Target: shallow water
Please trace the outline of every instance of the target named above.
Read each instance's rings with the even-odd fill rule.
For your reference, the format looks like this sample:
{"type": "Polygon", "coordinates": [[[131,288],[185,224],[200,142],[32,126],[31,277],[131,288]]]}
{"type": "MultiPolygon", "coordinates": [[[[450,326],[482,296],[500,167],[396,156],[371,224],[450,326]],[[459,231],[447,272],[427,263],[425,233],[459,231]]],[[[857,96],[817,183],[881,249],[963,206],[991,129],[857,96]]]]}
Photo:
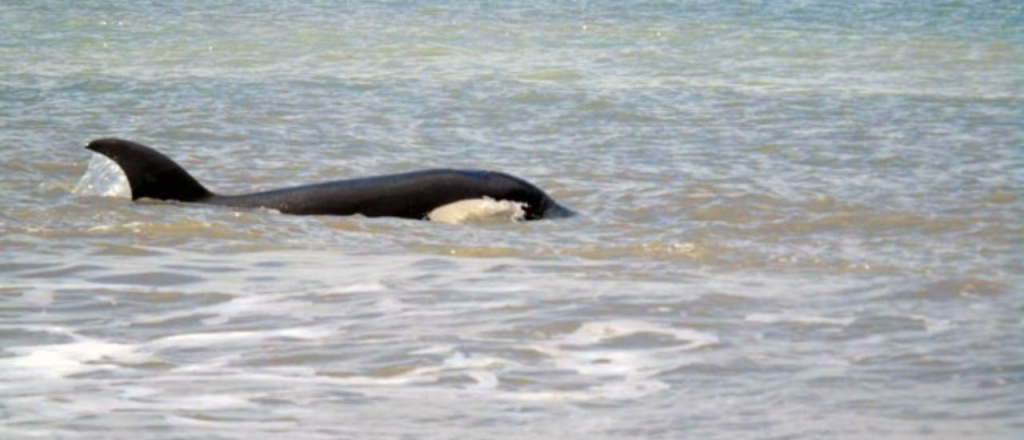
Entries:
{"type": "Polygon", "coordinates": [[[608,438],[1018,438],[1024,430],[1024,263],[1022,13],[1020,2],[631,2],[229,2],[218,6],[142,3],[12,1],[0,5],[0,430],[6,438],[608,438]],[[209,188],[228,193],[431,167],[495,168],[528,179],[582,215],[559,221],[454,225],[393,219],[306,217],[119,198],[76,189],[92,158],[83,143],[111,135],[150,144],[180,162],[209,188]]]}

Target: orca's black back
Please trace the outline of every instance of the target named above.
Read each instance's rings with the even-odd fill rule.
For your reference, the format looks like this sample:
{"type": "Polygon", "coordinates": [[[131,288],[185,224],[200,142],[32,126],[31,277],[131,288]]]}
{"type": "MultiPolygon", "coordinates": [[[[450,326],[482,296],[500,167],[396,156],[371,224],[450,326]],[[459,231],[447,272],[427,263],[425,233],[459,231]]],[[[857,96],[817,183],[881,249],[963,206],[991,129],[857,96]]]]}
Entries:
{"type": "Polygon", "coordinates": [[[437,207],[463,200],[487,197],[497,200],[510,200],[526,204],[526,218],[531,219],[540,218],[548,207],[554,204],[544,192],[527,182],[503,173],[482,171],[439,169],[330,182],[235,196],[215,196],[208,202],[220,205],[244,207],[261,207],[275,209],[285,213],[312,215],[348,215],[359,214],[370,217],[388,216],[421,219],[437,207]]]}

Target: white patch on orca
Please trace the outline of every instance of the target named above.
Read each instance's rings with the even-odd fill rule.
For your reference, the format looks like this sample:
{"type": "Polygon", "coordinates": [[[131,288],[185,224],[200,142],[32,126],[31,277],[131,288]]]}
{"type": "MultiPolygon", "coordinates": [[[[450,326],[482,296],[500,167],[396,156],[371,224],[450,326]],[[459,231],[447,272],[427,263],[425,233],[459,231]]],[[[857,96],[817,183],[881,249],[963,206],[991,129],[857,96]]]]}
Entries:
{"type": "Polygon", "coordinates": [[[426,216],[430,221],[454,224],[503,222],[524,220],[526,203],[504,200],[497,200],[487,197],[475,199],[466,199],[444,205],[434,209],[426,216]]]}
{"type": "Polygon", "coordinates": [[[74,190],[76,194],[96,196],[124,198],[130,199],[132,195],[129,180],[120,167],[112,160],[101,154],[93,154],[88,165],[86,172],[81,178],[74,190]]]}

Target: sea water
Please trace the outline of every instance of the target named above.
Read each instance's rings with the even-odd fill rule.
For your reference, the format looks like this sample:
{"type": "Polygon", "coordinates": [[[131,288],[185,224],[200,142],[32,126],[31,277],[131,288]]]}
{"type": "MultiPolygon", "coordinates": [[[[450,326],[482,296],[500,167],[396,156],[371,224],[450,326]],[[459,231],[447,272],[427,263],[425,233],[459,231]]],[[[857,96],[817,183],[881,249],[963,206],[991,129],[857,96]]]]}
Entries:
{"type": "Polygon", "coordinates": [[[140,2],[7,0],[0,4],[0,437],[88,439],[465,439],[1020,438],[1024,430],[1024,138],[1022,134],[1024,30],[1020,1],[371,1],[140,2]],[[111,136],[143,142],[175,159],[212,190],[227,194],[435,167],[494,169],[530,180],[580,216],[550,221],[436,222],[350,217],[298,217],[281,213],[130,199],[118,177],[81,146],[91,139],[111,136]]]}

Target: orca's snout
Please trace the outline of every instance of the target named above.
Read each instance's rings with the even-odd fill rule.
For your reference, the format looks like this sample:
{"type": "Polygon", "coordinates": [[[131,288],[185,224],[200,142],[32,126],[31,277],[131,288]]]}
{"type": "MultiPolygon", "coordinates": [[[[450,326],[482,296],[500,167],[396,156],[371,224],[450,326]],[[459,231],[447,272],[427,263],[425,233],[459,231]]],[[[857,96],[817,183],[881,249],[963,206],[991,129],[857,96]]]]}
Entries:
{"type": "Polygon", "coordinates": [[[576,212],[557,203],[553,203],[543,214],[543,218],[567,218],[576,216],[578,214],[576,212]]]}

